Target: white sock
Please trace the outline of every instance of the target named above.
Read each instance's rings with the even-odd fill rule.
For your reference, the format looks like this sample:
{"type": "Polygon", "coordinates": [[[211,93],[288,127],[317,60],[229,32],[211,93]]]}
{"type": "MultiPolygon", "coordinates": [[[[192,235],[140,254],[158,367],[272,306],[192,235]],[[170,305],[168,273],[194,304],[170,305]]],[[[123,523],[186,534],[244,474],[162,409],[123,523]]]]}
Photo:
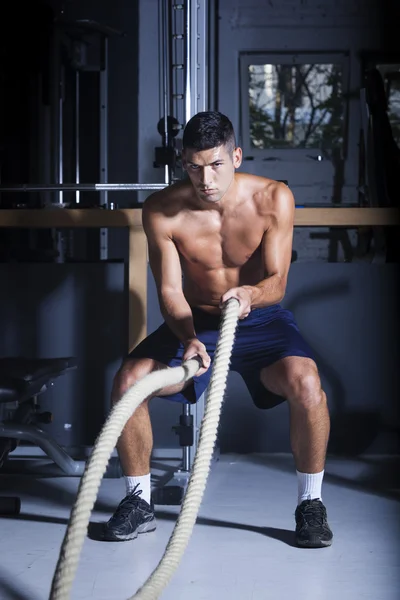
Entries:
{"type": "Polygon", "coordinates": [[[296,470],[298,482],[298,505],[305,500],[309,500],[318,499],[322,500],[321,491],[324,471],[318,473],[310,474],[306,473],[302,473],[296,470]]]}
{"type": "Polygon", "coordinates": [[[140,490],[140,497],[144,499],[150,505],[151,495],[151,477],[150,473],[143,476],[125,476],[126,490],[127,495],[133,491],[136,486],[140,486],[137,489],[138,493],[140,490]]]}

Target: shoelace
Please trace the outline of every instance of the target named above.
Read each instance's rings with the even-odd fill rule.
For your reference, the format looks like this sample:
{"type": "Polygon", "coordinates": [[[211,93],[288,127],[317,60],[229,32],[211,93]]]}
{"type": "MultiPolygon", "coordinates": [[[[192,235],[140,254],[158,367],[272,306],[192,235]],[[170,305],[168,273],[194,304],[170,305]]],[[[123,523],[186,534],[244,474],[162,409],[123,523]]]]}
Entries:
{"type": "Polygon", "coordinates": [[[114,516],[123,517],[129,514],[132,510],[133,506],[140,497],[142,490],[137,488],[139,488],[139,484],[137,484],[129,495],[122,500],[114,516]]]}
{"type": "Polygon", "coordinates": [[[324,507],[319,503],[314,503],[310,502],[310,504],[307,504],[301,507],[300,513],[307,525],[314,527],[321,527],[325,524],[326,515],[324,507]]]}

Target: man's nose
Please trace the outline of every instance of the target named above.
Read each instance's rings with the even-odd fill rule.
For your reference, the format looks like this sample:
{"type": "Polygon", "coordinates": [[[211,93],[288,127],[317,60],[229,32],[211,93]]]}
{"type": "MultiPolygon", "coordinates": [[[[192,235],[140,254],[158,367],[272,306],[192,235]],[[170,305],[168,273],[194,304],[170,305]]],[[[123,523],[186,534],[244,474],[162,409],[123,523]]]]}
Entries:
{"type": "Polygon", "coordinates": [[[201,182],[204,187],[209,187],[212,181],[212,171],[211,167],[206,166],[208,167],[204,167],[201,171],[201,182]]]}

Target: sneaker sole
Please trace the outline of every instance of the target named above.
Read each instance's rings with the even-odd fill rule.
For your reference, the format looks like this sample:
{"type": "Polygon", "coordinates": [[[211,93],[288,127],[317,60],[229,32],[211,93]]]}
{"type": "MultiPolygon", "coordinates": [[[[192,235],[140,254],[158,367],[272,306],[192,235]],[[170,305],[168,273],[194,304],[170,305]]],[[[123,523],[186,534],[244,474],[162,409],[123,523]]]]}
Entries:
{"type": "Polygon", "coordinates": [[[112,532],[105,530],[103,531],[103,535],[102,539],[105,541],[128,541],[133,540],[137,538],[139,534],[149,533],[156,530],[156,522],[154,518],[151,521],[144,523],[138,527],[135,531],[129,534],[123,535],[116,534],[112,532]]]}
{"type": "Polygon", "coordinates": [[[307,548],[322,548],[331,546],[333,540],[326,541],[322,541],[317,538],[316,538],[305,541],[300,541],[296,539],[296,543],[298,547],[307,548]]]}

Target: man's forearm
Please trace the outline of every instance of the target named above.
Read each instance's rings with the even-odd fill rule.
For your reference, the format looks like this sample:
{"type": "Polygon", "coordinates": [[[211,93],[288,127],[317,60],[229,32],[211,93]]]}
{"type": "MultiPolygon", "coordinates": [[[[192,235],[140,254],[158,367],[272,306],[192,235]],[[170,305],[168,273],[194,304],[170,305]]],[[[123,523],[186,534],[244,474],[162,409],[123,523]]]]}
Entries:
{"type": "Polygon", "coordinates": [[[261,308],[279,303],[284,298],[286,284],[283,280],[281,276],[276,274],[265,279],[253,286],[244,285],[242,287],[248,290],[251,296],[251,308],[261,308]]]}
{"type": "Polygon", "coordinates": [[[180,341],[184,343],[196,337],[193,320],[193,317],[191,308],[182,292],[174,292],[160,295],[160,306],[161,312],[167,324],[180,341]]]}

